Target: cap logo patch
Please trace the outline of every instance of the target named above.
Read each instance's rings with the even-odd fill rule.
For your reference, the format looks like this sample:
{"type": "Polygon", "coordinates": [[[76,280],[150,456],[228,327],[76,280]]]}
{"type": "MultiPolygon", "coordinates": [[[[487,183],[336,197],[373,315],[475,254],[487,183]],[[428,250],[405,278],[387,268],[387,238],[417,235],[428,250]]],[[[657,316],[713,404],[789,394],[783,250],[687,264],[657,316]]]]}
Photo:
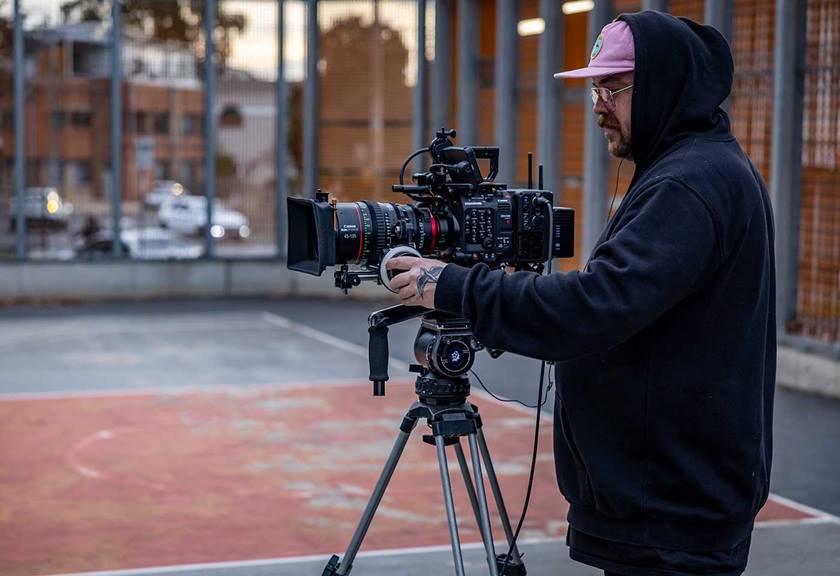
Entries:
{"type": "Polygon", "coordinates": [[[602,34],[599,34],[593,46],[590,57],[590,60],[594,60],[600,52],[602,48],[604,39],[602,34]]]}

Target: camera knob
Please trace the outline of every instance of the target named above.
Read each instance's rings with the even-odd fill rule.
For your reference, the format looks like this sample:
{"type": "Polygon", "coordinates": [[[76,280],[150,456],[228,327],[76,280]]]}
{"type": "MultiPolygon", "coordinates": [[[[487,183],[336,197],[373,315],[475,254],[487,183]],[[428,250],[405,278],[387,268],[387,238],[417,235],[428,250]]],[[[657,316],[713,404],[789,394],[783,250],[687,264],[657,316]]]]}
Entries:
{"type": "Polygon", "coordinates": [[[545,217],[537,215],[539,216],[534,216],[531,222],[533,227],[538,229],[542,227],[544,222],[544,218],[545,217]]]}
{"type": "Polygon", "coordinates": [[[487,237],[482,241],[482,245],[484,249],[492,249],[494,246],[494,242],[493,238],[489,237],[487,237]]]}

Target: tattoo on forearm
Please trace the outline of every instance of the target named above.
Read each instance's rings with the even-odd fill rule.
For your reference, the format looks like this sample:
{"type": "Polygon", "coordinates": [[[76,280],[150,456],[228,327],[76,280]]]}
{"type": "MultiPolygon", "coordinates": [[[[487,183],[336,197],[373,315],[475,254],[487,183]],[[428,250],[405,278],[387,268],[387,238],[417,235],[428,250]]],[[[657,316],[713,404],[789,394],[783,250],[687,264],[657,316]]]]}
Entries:
{"type": "Polygon", "coordinates": [[[434,267],[430,268],[421,268],[420,276],[417,281],[417,290],[420,297],[423,298],[425,289],[428,284],[436,284],[444,268],[445,267],[434,267]]]}

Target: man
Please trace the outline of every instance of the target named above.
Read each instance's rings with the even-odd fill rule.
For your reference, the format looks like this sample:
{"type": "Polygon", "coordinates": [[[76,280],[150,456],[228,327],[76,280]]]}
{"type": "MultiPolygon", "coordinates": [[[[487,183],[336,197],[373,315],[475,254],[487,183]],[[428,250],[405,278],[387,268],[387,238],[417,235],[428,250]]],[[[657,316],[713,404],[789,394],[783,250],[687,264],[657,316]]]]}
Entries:
{"type": "Polygon", "coordinates": [[[603,232],[584,270],[543,276],[524,272],[510,274],[479,265],[469,269],[424,258],[396,258],[390,267],[406,271],[391,280],[404,303],[440,309],[469,318],[476,337],[487,346],[556,362],[558,387],[555,404],[554,446],[558,485],[570,504],[568,542],[571,558],[619,575],[739,575],[746,566],[754,518],[768,496],[771,458],[772,409],[776,359],[773,230],[771,208],[764,183],[730,131],[728,115],[719,107],[731,91],[733,62],[726,40],[712,28],[649,10],[620,17],[603,29],[593,48],[589,67],[558,75],[591,78],[594,108],[611,154],[635,161],[635,173],[627,195],[603,232]]]}

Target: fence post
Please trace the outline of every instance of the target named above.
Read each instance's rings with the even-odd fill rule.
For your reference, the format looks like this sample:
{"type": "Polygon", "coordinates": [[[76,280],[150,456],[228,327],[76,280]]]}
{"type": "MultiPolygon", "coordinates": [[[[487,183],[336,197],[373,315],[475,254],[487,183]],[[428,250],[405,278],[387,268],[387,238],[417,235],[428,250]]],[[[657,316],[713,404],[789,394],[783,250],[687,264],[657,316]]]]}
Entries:
{"type": "Polygon", "coordinates": [[[319,100],[318,55],[318,0],[307,0],[306,41],[306,74],[304,86],[303,135],[303,197],[314,198],[315,192],[318,185],[317,176],[319,161],[319,100]]]}
{"type": "Polygon", "coordinates": [[[642,10],[656,10],[662,12],[669,12],[669,0],[643,0],[642,5],[642,10]]]}
{"type": "Polygon", "coordinates": [[[275,177],[276,181],[275,192],[276,211],[275,234],[278,258],[285,261],[287,256],[286,211],[287,185],[287,95],[285,77],[284,48],[285,31],[284,0],[277,0],[278,17],[277,22],[277,74],[275,98],[276,102],[275,131],[275,177]]]}
{"type": "MultiPolygon", "coordinates": [[[[584,107],[585,111],[585,149],[584,186],[583,245],[581,250],[582,262],[585,262],[593,250],[607,219],[608,211],[607,184],[609,165],[609,155],[601,130],[597,125],[588,89],[585,89],[584,107]]],[[[590,42],[594,42],[603,26],[611,22],[613,11],[612,0],[596,1],[595,8],[589,13],[588,38],[590,42]]]]}
{"type": "Polygon", "coordinates": [[[540,39],[539,54],[538,105],[537,125],[538,135],[538,151],[537,162],[544,164],[544,186],[555,193],[554,198],[555,203],[560,203],[562,195],[562,169],[561,162],[563,111],[564,98],[562,81],[554,78],[553,74],[563,67],[564,31],[564,18],[560,4],[552,0],[540,0],[540,12],[545,24],[545,29],[540,39]]]}
{"type": "Polygon", "coordinates": [[[214,258],[215,241],[212,235],[213,219],[216,185],[216,161],[215,120],[216,87],[215,48],[214,36],[216,13],[216,0],[204,0],[205,70],[204,115],[204,152],[205,156],[204,175],[206,206],[205,246],[205,257],[214,258]]]}
{"type": "Polygon", "coordinates": [[[24,132],[25,128],[24,101],[24,68],[23,64],[24,42],[22,23],[22,15],[20,9],[20,0],[14,0],[13,63],[14,84],[13,88],[14,110],[14,185],[16,217],[16,257],[21,260],[26,259],[26,224],[24,206],[24,173],[25,163],[24,132]]]}
{"type": "MultiPolygon", "coordinates": [[[[414,151],[424,147],[428,144],[428,125],[425,106],[427,86],[427,71],[425,50],[426,44],[426,0],[417,0],[417,55],[416,59],[417,75],[413,98],[413,128],[412,135],[414,151]]],[[[425,159],[421,156],[414,161],[415,170],[420,171],[424,165],[425,159]]]]}
{"type": "Polygon", "coordinates": [[[110,203],[112,222],[112,254],[115,258],[122,256],[121,227],[122,205],[122,134],[123,130],[122,97],[122,54],[121,31],[121,0],[111,0],[111,16],[112,20],[111,41],[111,164],[110,203]]]}
{"type": "Polygon", "coordinates": [[[796,317],[799,264],[799,231],[800,225],[802,129],[804,98],[806,19],[807,6],[805,2],[776,0],[775,68],[772,145],[771,184],[775,223],[777,329],[784,332],[788,322],[796,317]]]}
{"type": "Polygon", "coordinates": [[[451,0],[435,0],[435,56],[432,69],[432,93],[431,98],[432,132],[435,133],[442,128],[452,128],[451,107],[451,57],[452,7],[451,0]]]}
{"type": "Polygon", "coordinates": [[[725,37],[728,42],[731,41],[734,10],[732,0],[705,0],[704,9],[704,19],[705,23],[714,27],[725,37]]]}
{"type": "Polygon", "coordinates": [[[497,42],[495,69],[495,91],[496,143],[500,148],[499,169],[498,180],[515,186],[517,181],[516,168],[517,141],[516,124],[517,98],[517,44],[518,2],[514,0],[497,0],[496,30],[497,42]]]}
{"type": "Polygon", "coordinates": [[[458,92],[456,104],[457,110],[457,129],[460,145],[477,145],[478,71],[478,57],[479,23],[478,6],[476,0],[459,0],[458,29],[458,92]]]}

